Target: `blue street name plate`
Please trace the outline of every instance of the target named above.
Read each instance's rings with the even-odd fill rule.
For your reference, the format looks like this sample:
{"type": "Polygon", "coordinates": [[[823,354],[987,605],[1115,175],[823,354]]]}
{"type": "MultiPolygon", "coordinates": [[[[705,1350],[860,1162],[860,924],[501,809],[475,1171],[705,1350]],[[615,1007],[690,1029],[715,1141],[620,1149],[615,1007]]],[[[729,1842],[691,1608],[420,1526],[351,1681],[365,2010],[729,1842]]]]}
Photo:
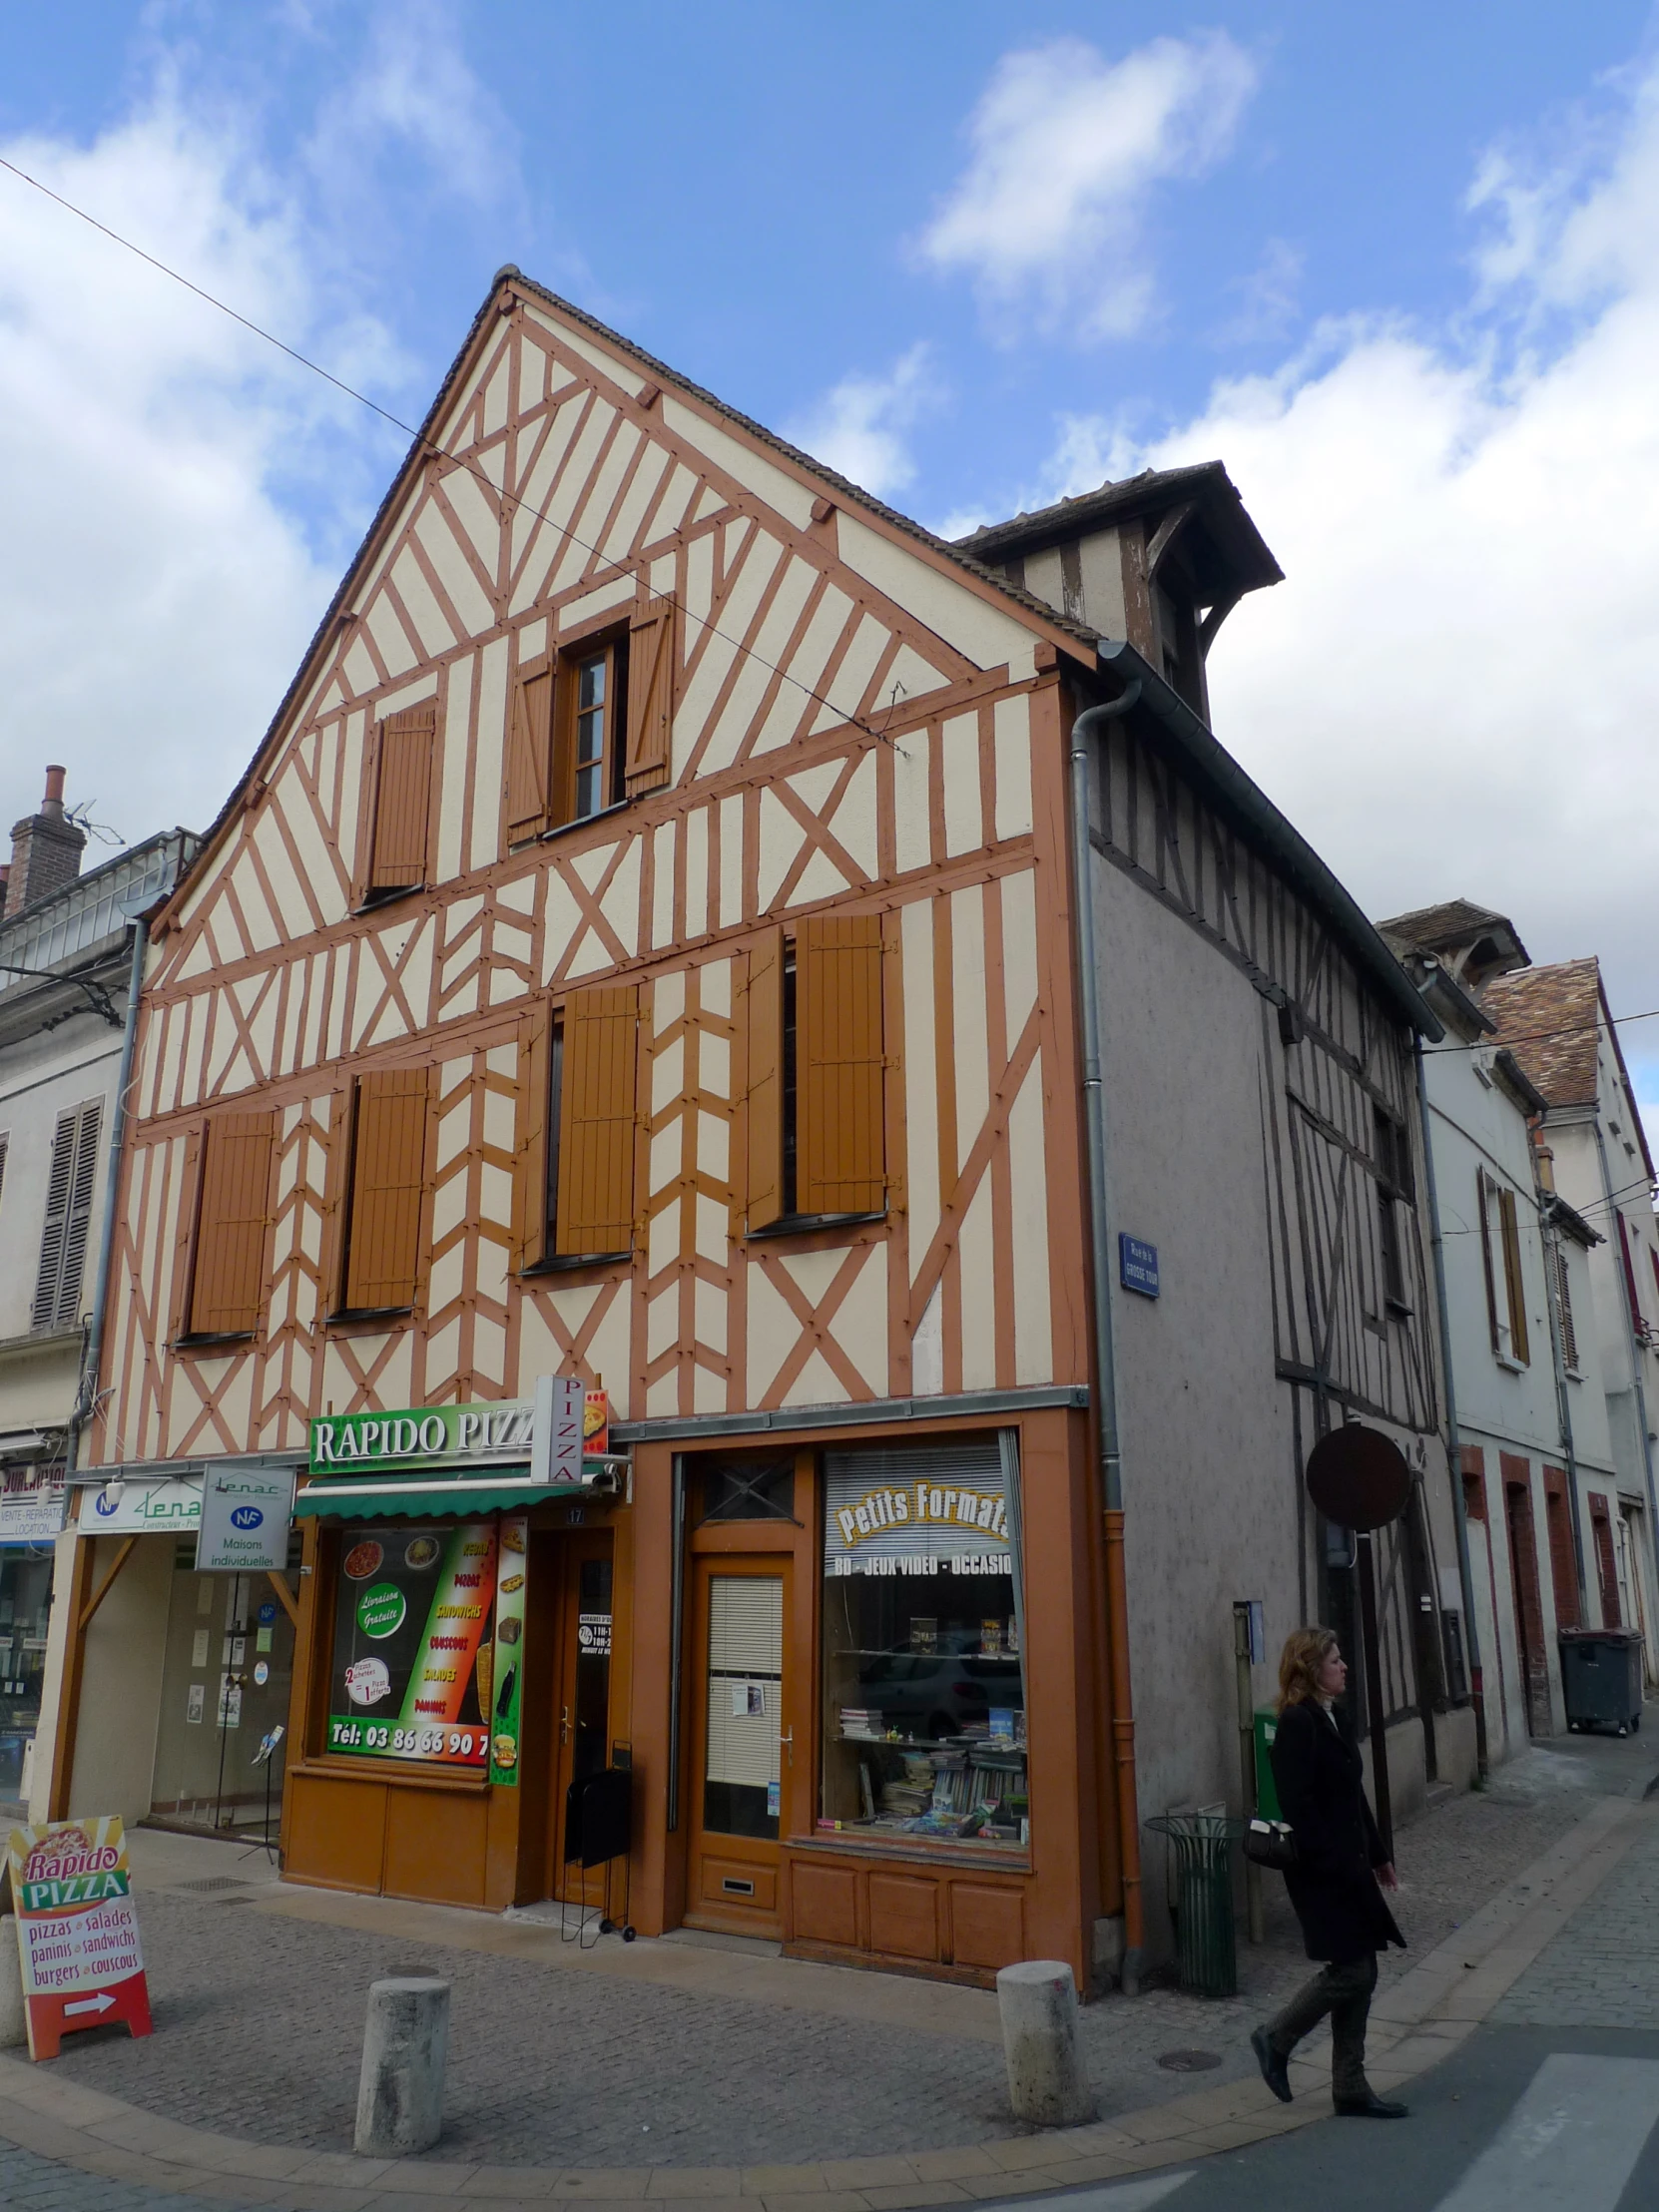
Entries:
{"type": "Polygon", "coordinates": [[[1159,1259],[1157,1247],[1120,1232],[1119,1239],[1121,1284],[1126,1289],[1154,1299],[1160,1295],[1159,1259]]]}

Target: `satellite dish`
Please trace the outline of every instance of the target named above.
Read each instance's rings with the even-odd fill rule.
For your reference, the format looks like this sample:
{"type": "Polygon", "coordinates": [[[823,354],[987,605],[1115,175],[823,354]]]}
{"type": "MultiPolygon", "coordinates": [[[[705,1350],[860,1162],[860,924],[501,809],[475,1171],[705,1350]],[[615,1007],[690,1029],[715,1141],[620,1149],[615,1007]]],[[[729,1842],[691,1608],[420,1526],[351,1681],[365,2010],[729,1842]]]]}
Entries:
{"type": "Polygon", "coordinates": [[[1412,1478],[1408,1462],[1393,1441],[1379,1430],[1349,1423],[1330,1432],[1315,1445],[1307,1462],[1306,1479],[1309,1494],[1320,1511],[1335,1524],[1354,1531],[1373,1531],[1399,1519],[1409,1500],[1412,1478]]]}

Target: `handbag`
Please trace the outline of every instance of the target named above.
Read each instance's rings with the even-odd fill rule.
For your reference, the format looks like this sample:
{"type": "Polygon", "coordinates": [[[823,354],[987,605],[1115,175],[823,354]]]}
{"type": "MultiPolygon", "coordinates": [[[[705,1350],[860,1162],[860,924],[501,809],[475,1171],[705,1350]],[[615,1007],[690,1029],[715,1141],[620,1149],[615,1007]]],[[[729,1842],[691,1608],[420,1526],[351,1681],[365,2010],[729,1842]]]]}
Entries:
{"type": "Polygon", "coordinates": [[[1283,1873],[1299,1864],[1295,1835],[1289,1824],[1282,1821],[1271,1821],[1258,1817],[1249,1822],[1242,1841],[1244,1857],[1253,1864],[1283,1873]]]}

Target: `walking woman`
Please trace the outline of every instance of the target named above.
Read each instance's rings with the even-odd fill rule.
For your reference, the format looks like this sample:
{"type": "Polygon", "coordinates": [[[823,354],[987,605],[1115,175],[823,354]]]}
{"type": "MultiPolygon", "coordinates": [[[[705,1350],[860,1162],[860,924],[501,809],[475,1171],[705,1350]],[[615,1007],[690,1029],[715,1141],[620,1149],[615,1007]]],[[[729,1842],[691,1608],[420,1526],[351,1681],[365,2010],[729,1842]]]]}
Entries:
{"type": "Polygon", "coordinates": [[[1363,1763],[1350,1720],[1334,1708],[1349,1675],[1334,1632],[1324,1627],[1303,1627],[1289,1636],[1280,1661],[1279,1720],[1270,1758],[1281,1809],[1294,1834],[1297,1861],[1285,1877],[1310,1957],[1325,1964],[1251,2040],[1267,2084],[1282,2101],[1291,2101],[1287,2062],[1297,2043],[1330,2013],[1333,2033],[1333,2098],[1338,2115],[1404,2118],[1406,2106],[1378,2097],[1365,2076],[1365,2042],[1370,2003],[1378,1978],[1377,1952],[1390,1943],[1405,1945],[1382,1894],[1398,1887],[1363,1786],[1363,1763]]]}

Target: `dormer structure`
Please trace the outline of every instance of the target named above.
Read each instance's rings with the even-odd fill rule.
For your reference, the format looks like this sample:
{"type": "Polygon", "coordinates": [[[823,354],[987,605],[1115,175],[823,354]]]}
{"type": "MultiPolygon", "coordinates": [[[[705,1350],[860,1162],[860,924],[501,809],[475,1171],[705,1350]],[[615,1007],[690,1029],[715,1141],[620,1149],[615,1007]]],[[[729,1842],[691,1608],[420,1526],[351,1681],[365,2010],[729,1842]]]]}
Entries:
{"type": "Polygon", "coordinates": [[[955,543],[967,553],[1067,618],[1109,637],[1127,640],[1202,720],[1209,722],[1206,662],[1220,626],[1245,594],[1283,581],[1283,575],[1220,461],[1140,474],[976,530],[955,543]]]}

